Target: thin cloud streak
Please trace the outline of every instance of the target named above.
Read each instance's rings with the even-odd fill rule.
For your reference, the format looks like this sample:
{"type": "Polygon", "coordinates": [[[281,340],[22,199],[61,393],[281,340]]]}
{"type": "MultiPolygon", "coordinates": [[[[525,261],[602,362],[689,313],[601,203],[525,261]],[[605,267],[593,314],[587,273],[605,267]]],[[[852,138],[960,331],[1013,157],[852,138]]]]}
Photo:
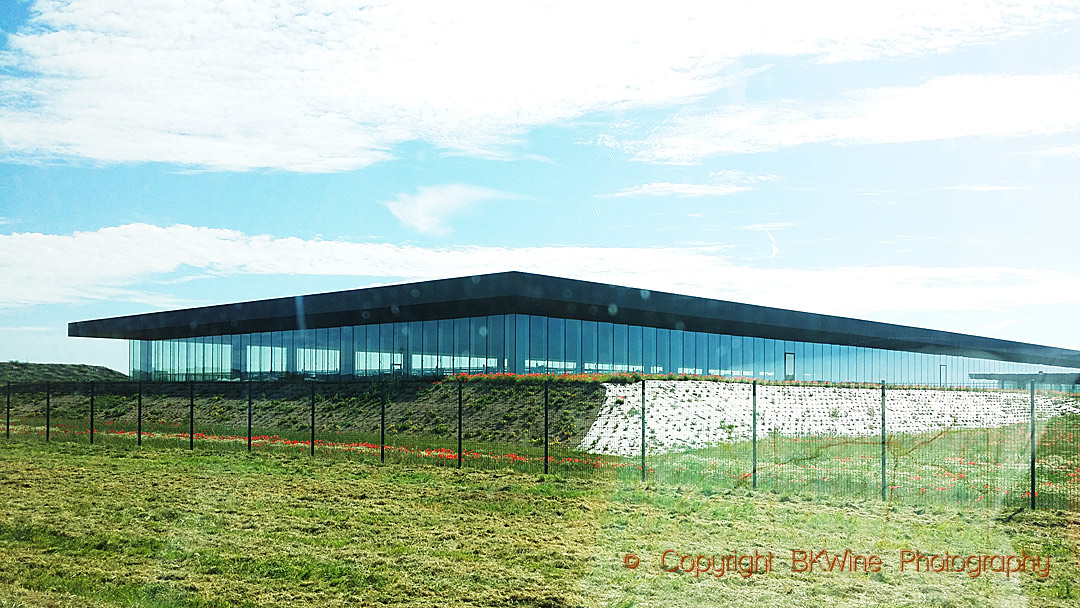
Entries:
{"type": "Polygon", "coordinates": [[[658,182],[654,182],[631,187],[603,196],[609,198],[618,198],[648,196],[667,196],[690,197],[719,196],[727,196],[751,190],[751,187],[732,184],[705,184],[658,182]]]}
{"type": "Polygon", "coordinates": [[[189,274],[222,277],[241,275],[333,275],[358,277],[357,285],[438,278],[514,270],[518,270],[793,309],[868,318],[886,311],[952,311],[991,310],[1025,305],[1080,304],[1080,275],[1031,268],[882,266],[813,269],[763,268],[737,263],[725,256],[725,245],[650,248],[567,246],[521,247],[488,247],[468,246],[437,248],[251,235],[232,230],[179,225],[161,227],[145,224],[131,224],[66,235],[18,233],[0,237],[0,308],[12,309],[39,304],[97,301],[131,301],[162,309],[176,306],[180,298],[147,290],[163,275],[189,274]]]}
{"type": "Polygon", "coordinates": [[[939,190],[969,191],[974,192],[1016,191],[1017,190],[1030,190],[1036,188],[1033,186],[1017,186],[995,185],[989,185],[971,184],[969,185],[959,185],[943,187],[939,190]]]}
{"type": "Polygon", "coordinates": [[[710,173],[709,178],[713,182],[703,184],[663,182],[654,182],[626,188],[611,194],[601,195],[601,198],[616,198],[646,196],[672,196],[685,197],[726,196],[755,189],[760,183],[779,181],[783,178],[779,176],[770,174],[756,175],[737,170],[728,169],[710,173]]]}
{"type": "Polygon", "coordinates": [[[917,86],[891,87],[854,92],[844,97],[819,103],[787,101],[756,105],[725,107],[711,113],[673,119],[643,140],[622,142],[621,148],[632,153],[636,160],[660,164],[691,165],[715,155],[748,154],[778,150],[809,144],[858,145],[921,142],[971,137],[1014,137],[1056,134],[1080,130],[1080,74],[1066,73],[1046,75],[962,75],[939,77],[917,86]]]}

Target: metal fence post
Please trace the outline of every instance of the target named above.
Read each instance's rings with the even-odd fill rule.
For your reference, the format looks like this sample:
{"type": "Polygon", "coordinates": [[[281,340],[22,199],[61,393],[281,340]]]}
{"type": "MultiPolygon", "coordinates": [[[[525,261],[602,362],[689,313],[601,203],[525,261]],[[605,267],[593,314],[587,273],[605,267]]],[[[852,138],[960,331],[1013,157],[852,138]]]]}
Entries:
{"type": "Polygon", "coordinates": [[[757,380],[754,380],[752,386],[752,486],[755,491],[757,488],[757,380]]]}
{"type": "Polygon", "coordinates": [[[1033,511],[1036,506],[1036,482],[1035,457],[1036,453],[1035,436],[1035,379],[1030,380],[1030,476],[1030,507],[1033,511]]]}
{"type": "Polygon", "coordinates": [[[459,378],[458,381],[458,445],[457,456],[458,460],[457,464],[457,468],[462,468],[463,460],[463,444],[462,440],[463,432],[463,380],[459,378]]]}
{"type": "Polygon", "coordinates": [[[138,385],[137,406],[137,445],[142,446],[142,394],[141,381],[138,385]]]}
{"type": "Polygon", "coordinates": [[[311,421],[310,426],[310,455],[314,457],[315,451],[315,438],[316,434],[315,425],[315,410],[316,394],[315,385],[311,384],[311,391],[310,416],[311,421]]]}
{"type": "Polygon", "coordinates": [[[194,448],[194,382],[192,381],[189,385],[189,450],[193,450],[194,448]]]}
{"type": "Polygon", "coordinates": [[[94,383],[92,380],[89,384],[89,396],[90,413],[89,415],[90,419],[89,442],[92,446],[94,442],[95,427],[94,425],[95,411],[95,388],[94,383]]]}
{"type": "Polygon", "coordinates": [[[252,450],[252,413],[253,409],[252,386],[251,380],[248,380],[247,389],[247,446],[249,454],[252,450]]]}
{"type": "Polygon", "coordinates": [[[377,388],[380,398],[380,461],[385,463],[386,431],[386,405],[389,397],[389,393],[385,386],[380,384],[377,388]]]}
{"type": "Polygon", "coordinates": [[[643,484],[646,480],[646,424],[645,411],[646,389],[646,381],[642,378],[641,395],[641,455],[641,481],[643,484]]]}
{"type": "Polygon", "coordinates": [[[548,382],[546,379],[543,386],[544,390],[544,472],[545,474],[549,473],[549,447],[548,443],[549,433],[549,407],[548,386],[548,382]]]}
{"type": "Polygon", "coordinates": [[[886,480],[886,432],[885,428],[886,420],[885,405],[886,403],[885,382],[883,379],[881,382],[881,475],[881,497],[884,502],[886,499],[886,491],[887,487],[886,480]]]}
{"type": "Polygon", "coordinates": [[[51,420],[51,383],[46,381],[46,414],[45,437],[46,442],[49,442],[50,438],[51,420]]]}
{"type": "Polygon", "coordinates": [[[9,380],[6,384],[6,429],[5,434],[7,439],[10,439],[10,422],[11,400],[11,383],[9,380]]]}

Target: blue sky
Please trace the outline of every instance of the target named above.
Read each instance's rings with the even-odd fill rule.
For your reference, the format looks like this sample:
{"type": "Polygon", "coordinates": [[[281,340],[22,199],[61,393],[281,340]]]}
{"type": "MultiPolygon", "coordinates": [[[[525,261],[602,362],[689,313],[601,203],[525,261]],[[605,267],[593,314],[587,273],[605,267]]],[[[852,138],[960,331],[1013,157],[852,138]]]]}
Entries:
{"type": "Polygon", "coordinates": [[[126,343],[65,337],[68,321],[309,292],[516,269],[1080,349],[1080,231],[1080,2],[882,3],[671,3],[643,10],[620,3],[388,3],[358,7],[324,2],[187,2],[170,6],[126,0],[12,1],[0,7],[0,360],[96,363],[126,371],[126,343]]]}

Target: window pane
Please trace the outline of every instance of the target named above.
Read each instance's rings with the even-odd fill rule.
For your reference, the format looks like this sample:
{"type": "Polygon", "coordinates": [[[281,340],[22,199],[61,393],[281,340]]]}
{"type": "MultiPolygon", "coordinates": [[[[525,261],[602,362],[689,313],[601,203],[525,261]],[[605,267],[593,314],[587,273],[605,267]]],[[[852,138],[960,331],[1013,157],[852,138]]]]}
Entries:
{"type": "Polygon", "coordinates": [[[547,321],[546,317],[538,316],[529,316],[530,323],[529,334],[530,357],[528,371],[532,373],[545,373],[547,370],[547,321]]]}
{"type": "Polygon", "coordinates": [[[439,373],[439,352],[438,348],[439,340],[439,328],[438,321],[434,320],[422,321],[423,330],[422,355],[421,354],[422,371],[424,375],[435,375],[439,373]]]}
{"type": "Polygon", "coordinates": [[[598,371],[605,373],[610,373],[613,369],[613,324],[608,322],[599,322],[597,325],[597,335],[598,371]]]}
{"type": "Polygon", "coordinates": [[[565,373],[567,370],[564,351],[565,351],[565,320],[557,318],[547,318],[547,349],[546,353],[547,369],[548,373],[565,373]]]}
{"type": "Polygon", "coordinates": [[[650,374],[660,373],[657,362],[656,355],[657,348],[656,339],[657,329],[650,327],[642,327],[642,363],[644,372],[650,374]]]}
{"type": "Polygon", "coordinates": [[[438,356],[437,365],[438,373],[443,374],[453,374],[454,335],[454,327],[453,320],[447,319],[437,320],[438,328],[438,340],[437,344],[438,356]]]}
{"type": "Polygon", "coordinates": [[[488,333],[487,340],[487,356],[489,361],[488,366],[491,372],[506,372],[504,333],[504,327],[505,321],[504,316],[500,315],[488,316],[487,329],[488,333]]]}
{"type": "Polygon", "coordinates": [[[708,338],[709,334],[698,332],[696,334],[695,361],[694,365],[696,374],[708,374],[708,338]]]}
{"type": "Polygon", "coordinates": [[[643,372],[642,359],[642,327],[638,326],[628,326],[628,371],[633,372],[643,372]]]}
{"type": "Polygon", "coordinates": [[[613,371],[624,373],[628,371],[629,330],[628,326],[624,324],[613,324],[613,371]]]}
{"type": "Polygon", "coordinates": [[[657,367],[659,368],[657,373],[665,374],[672,373],[670,353],[671,335],[671,330],[658,328],[656,337],[657,367]]]}
{"type": "Polygon", "coordinates": [[[732,375],[736,377],[744,377],[743,354],[743,340],[741,336],[733,336],[731,346],[731,361],[732,375]]]}
{"type": "Polygon", "coordinates": [[[531,357],[530,348],[531,343],[530,320],[529,316],[525,315],[515,315],[515,323],[517,328],[516,335],[516,351],[517,373],[528,373],[530,368],[528,363],[531,357]]]}
{"type": "Polygon", "coordinates": [[[593,321],[582,321],[582,355],[584,371],[594,373],[598,371],[597,342],[597,322],[593,321]]]}
{"type": "Polygon", "coordinates": [[[685,332],[681,330],[671,330],[669,333],[669,373],[683,373],[683,337],[685,332]]]}
{"type": "Polygon", "coordinates": [[[569,366],[569,370],[573,373],[579,373],[583,372],[582,359],[582,322],[579,320],[565,320],[566,351],[565,354],[569,366]]]}
{"type": "Polygon", "coordinates": [[[707,373],[710,375],[721,375],[720,356],[720,348],[721,336],[717,334],[707,334],[708,343],[707,366],[707,373]]]}

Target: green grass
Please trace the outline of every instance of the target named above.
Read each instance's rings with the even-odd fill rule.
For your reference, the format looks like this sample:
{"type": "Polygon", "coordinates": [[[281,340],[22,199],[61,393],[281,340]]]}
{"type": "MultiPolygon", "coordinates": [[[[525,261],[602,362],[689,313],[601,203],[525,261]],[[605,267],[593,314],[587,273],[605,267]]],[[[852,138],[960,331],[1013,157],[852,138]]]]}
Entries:
{"type": "Polygon", "coordinates": [[[808,605],[965,606],[1001,605],[1078,606],[1077,557],[1080,522],[1075,514],[1023,511],[1010,518],[998,510],[945,506],[917,507],[859,499],[811,499],[789,494],[703,487],[689,482],[658,487],[616,482],[612,479],[534,475],[507,470],[456,469],[274,453],[195,452],[175,448],[0,442],[0,606],[540,606],[808,605]],[[898,571],[898,551],[905,548],[972,553],[1036,553],[1052,556],[1051,576],[1008,578],[994,572],[978,578],[898,571]],[[693,554],[756,550],[778,554],[775,572],[749,578],[699,578],[660,570],[658,557],[666,548],[693,554]],[[881,574],[791,573],[790,550],[805,548],[875,552],[886,562],[881,574]],[[641,555],[641,565],[632,571],[622,563],[627,551],[641,555]]]}

